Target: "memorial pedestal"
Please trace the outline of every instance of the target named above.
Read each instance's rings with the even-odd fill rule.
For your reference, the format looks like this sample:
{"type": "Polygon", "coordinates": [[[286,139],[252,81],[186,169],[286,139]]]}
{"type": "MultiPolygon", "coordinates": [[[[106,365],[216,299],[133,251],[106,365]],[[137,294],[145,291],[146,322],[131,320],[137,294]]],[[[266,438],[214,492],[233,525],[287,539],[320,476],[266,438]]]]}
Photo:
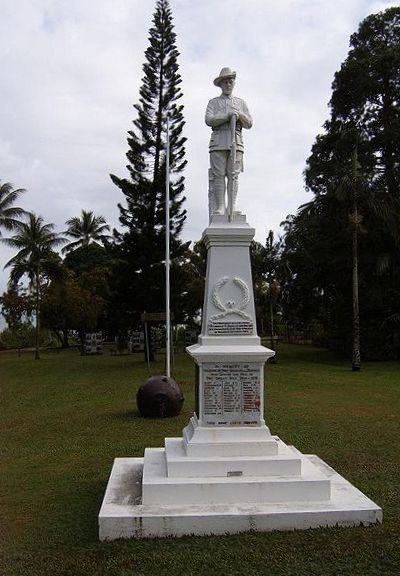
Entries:
{"type": "Polygon", "coordinates": [[[196,364],[196,413],[184,429],[182,438],[165,438],[165,448],[146,448],[144,458],[120,458],[115,460],[99,517],[99,534],[101,540],[128,538],[235,533],[248,530],[260,531],[298,529],[323,526],[369,524],[382,520],[382,510],[316,456],[303,454],[271,434],[263,418],[264,395],[264,363],[275,353],[262,346],[257,335],[249,252],[249,246],[254,234],[242,215],[235,215],[234,222],[228,223],[224,217],[215,217],[203,235],[208,251],[206,284],[201,333],[198,343],[186,349],[196,364]]]}

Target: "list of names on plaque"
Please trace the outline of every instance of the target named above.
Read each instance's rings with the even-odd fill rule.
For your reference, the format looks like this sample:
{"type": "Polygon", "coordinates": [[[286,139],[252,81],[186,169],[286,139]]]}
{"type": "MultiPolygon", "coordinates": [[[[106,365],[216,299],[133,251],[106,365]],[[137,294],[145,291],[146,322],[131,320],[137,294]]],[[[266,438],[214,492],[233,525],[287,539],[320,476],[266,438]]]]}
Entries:
{"type": "Polygon", "coordinates": [[[222,405],[223,407],[222,396],[223,389],[218,382],[212,380],[212,378],[205,378],[203,386],[204,394],[203,404],[203,408],[206,413],[210,415],[218,415],[222,414],[222,405]]]}
{"type": "Polygon", "coordinates": [[[203,411],[205,424],[210,425],[231,426],[254,425],[260,423],[260,363],[204,363],[203,368],[203,411]]]}

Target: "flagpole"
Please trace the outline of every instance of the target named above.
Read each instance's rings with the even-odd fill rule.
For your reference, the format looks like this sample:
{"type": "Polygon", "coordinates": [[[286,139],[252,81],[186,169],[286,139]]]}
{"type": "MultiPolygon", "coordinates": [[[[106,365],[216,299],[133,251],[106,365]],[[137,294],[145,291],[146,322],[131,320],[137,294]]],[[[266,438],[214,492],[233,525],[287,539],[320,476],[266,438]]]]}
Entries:
{"type": "Polygon", "coordinates": [[[166,200],[165,198],[166,205],[165,216],[166,220],[165,225],[166,234],[165,243],[165,261],[166,271],[165,275],[166,287],[166,374],[169,379],[170,375],[170,337],[171,333],[170,322],[170,185],[169,181],[170,177],[169,156],[170,156],[169,129],[169,117],[167,114],[166,125],[167,134],[166,139],[166,200]]]}

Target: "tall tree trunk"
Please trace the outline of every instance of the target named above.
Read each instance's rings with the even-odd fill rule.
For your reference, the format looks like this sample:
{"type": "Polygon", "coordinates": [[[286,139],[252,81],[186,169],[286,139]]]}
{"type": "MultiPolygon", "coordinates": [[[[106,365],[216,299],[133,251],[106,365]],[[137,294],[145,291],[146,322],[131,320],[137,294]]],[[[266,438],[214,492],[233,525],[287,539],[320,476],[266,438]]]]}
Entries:
{"type": "Polygon", "coordinates": [[[35,338],[35,360],[40,359],[39,350],[39,342],[40,320],[39,316],[40,314],[40,280],[39,265],[37,265],[36,272],[36,315],[35,338]]]}
{"type": "Polygon", "coordinates": [[[62,348],[69,348],[68,330],[67,328],[63,328],[62,333],[62,348]]]}
{"type": "Polygon", "coordinates": [[[353,343],[352,366],[352,371],[359,371],[361,368],[360,341],[359,307],[358,273],[358,209],[356,197],[356,192],[354,189],[353,206],[353,221],[352,254],[352,289],[353,311],[353,343]]]}
{"type": "MultiPolygon", "coordinates": [[[[270,293],[269,309],[270,315],[270,346],[271,350],[275,351],[274,340],[274,310],[272,296],[270,293]]],[[[270,358],[269,362],[274,364],[277,363],[276,354],[270,358]]]]}

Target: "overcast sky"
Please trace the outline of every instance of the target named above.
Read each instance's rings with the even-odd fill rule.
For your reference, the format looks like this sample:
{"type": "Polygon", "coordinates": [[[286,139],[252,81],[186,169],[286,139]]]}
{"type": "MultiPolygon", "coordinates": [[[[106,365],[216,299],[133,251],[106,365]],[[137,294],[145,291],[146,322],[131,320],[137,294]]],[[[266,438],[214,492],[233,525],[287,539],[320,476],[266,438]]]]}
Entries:
{"type": "MultiPolygon", "coordinates": [[[[20,202],[24,208],[36,212],[62,232],[65,220],[85,209],[104,215],[112,226],[118,227],[118,203],[124,198],[109,177],[110,173],[126,177],[127,132],[135,115],[133,104],[137,102],[148,35],[156,0],[1,0],[0,37],[1,71],[0,106],[0,180],[28,190],[20,202]]],[[[185,110],[187,149],[186,189],[188,217],[183,236],[184,240],[198,240],[207,223],[207,185],[209,128],[204,124],[204,110],[209,99],[220,93],[211,83],[222,67],[228,66],[237,71],[235,94],[246,100],[254,120],[253,128],[245,133],[245,172],[241,175],[238,204],[256,230],[256,239],[263,242],[269,228],[279,234],[279,223],[312,197],[304,191],[302,174],[314,140],[329,114],[328,106],[333,76],[348,53],[350,36],[366,16],[399,3],[378,0],[170,0],[176,33],[185,110]]],[[[4,290],[8,275],[2,268],[13,252],[0,245],[0,293],[4,290]]]]}

